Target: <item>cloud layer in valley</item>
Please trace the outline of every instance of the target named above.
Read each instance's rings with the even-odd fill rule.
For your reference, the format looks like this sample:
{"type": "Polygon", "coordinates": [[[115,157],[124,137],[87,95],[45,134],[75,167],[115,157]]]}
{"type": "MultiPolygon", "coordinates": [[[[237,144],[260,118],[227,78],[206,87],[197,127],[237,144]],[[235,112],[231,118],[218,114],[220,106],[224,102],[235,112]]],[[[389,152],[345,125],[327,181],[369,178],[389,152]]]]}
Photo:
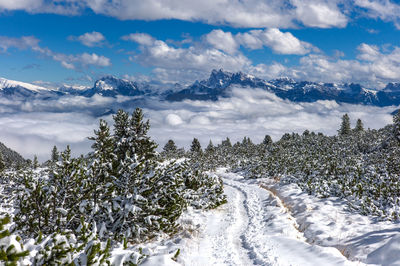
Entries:
{"type": "MultiPolygon", "coordinates": [[[[189,147],[193,137],[199,138],[204,148],[210,139],[216,144],[226,137],[230,137],[232,141],[239,141],[245,136],[250,136],[255,143],[261,142],[266,134],[271,135],[274,140],[278,140],[282,134],[289,132],[301,133],[306,129],[331,135],[336,134],[343,114],[348,113],[354,125],[357,118],[362,118],[366,128],[380,128],[392,122],[390,114],[395,107],[382,108],[358,105],[340,105],[332,101],[320,101],[313,103],[293,103],[279,98],[272,94],[265,91],[246,88],[235,88],[230,98],[223,98],[216,102],[206,101],[188,101],[171,103],[162,102],[126,104],[129,106],[144,106],[145,117],[150,119],[151,125],[150,135],[159,143],[161,149],[168,139],[172,139],[180,146],[189,147]]],[[[117,100],[118,102],[109,102],[109,98],[95,96],[98,99],[75,97],[66,97],[55,109],[51,109],[54,103],[45,101],[39,101],[32,103],[29,110],[9,113],[10,106],[0,102],[0,112],[4,114],[0,118],[1,133],[0,138],[4,143],[30,159],[35,153],[42,161],[49,158],[51,149],[56,144],[61,150],[69,143],[75,155],[88,152],[91,144],[87,137],[94,135],[92,130],[97,128],[99,117],[93,114],[89,109],[106,110],[110,108],[116,108],[130,101],[126,98],[117,100]],[[78,108],[90,100],[94,101],[90,107],[80,107],[87,110],[78,108]]],[[[112,115],[102,116],[112,125],[112,115]]]]}

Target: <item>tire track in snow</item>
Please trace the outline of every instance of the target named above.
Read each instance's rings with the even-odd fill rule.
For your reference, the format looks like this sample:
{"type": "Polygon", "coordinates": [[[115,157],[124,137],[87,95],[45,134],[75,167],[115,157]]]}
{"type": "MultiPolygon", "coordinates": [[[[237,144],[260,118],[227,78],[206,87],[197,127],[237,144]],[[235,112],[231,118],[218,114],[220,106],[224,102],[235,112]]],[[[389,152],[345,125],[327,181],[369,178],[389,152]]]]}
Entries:
{"type": "Polygon", "coordinates": [[[225,173],[219,172],[218,174],[222,177],[226,186],[240,191],[244,197],[243,206],[246,210],[248,221],[247,228],[241,236],[243,248],[246,249],[249,257],[255,265],[299,265],[303,266],[308,265],[359,265],[359,264],[349,261],[335,248],[312,245],[306,242],[302,233],[298,231],[296,222],[290,214],[284,207],[281,201],[274,196],[271,192],[259,187],[257,183],[249,182],[239,175],[232,173],[225,173]]]}
{"type": "Polygon", "coordinates": [[[247,229],[248,222],[247,213],[244,207],[244,194],[240,191],[234,188],[226,187],[225,192],[229,199],[228,203],[216,210],[209,211],[200,218],[206,221],[200,229],[200,234],[197,241],[184,248],[181,256],[183,264],[188,266],[221,265],[254,265],[247,255],[247,250],[243,248],[242,239],[241,237],[247,229]]]}

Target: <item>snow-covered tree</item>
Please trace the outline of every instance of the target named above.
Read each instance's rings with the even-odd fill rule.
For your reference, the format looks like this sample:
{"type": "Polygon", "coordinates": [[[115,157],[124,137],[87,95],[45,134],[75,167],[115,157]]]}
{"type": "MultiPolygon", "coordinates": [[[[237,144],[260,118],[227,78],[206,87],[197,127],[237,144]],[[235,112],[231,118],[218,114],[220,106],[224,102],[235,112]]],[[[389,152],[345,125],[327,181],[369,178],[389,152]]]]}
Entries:
{"type": "Polygon", "coordinates": [[[358,119],[356,123],[356,125],[354,129],[355,132],[359,133],[364,131],[364,127],[363,123],[361,119],[358,119]]]}
{"type": "Polygon", "coordinates": [[[129,135],[128,133],[130,143],[137,155],[140,160],[144,159],[145,160],[153,160],[156,154],[155,150],[157,147],[157,145],[147,134],[150,128],[149,120],[144,121],[144,115],[142,109],[136,108],[131,117],[130,122],[129,131],[129,135]]]}
{"type": "Polygon", "coordinates": [[[165,145],[164,144],[162,155],[166,157],[167,158],[174,158],[177,154],[177,147],[175,143],[171,138],[170,141],[169,139],[165,145]]]}
{"type": "Polygon", "coordinates": [[[393,117],[394,126],[393,131],[393,133],[396,139],[400,142],[400,109],[393,117]]]}
{"type": "Polygon", "coordinates": [[[271,137],[269,136],[271,135],[266,135],[264,138],[262,143],[266,146],[271,145],[273,142],[271,137]]]}
{"type": "Polygon", "coordinates": [[[54,145],[52,150],[51,153],[51,162],[54,163],[58,161],[59,159],[59,153],[57,148],[56,145],[54,145]]]}
{"type": "Polygon", "coordinates": [[[29,251],[24,250],[20,242],[20,237],[14,234],[11,234],[7,227],[8,227],[12,219],[8,216],[0,216],[0,264],[3,265],[10,266],[15,265],[19,262],[25,257],[29,255],[29,251]]]}
{"type": "Polygon", "coordinates": [[[39,164],[38,159],[36,155],[35,154],[32,162],[32,165],[33,169],[37,169],[39,166],[39,164]]]}
{"type": "Polygon", "coordinates": [[[198,139],[196,138],[194,138],[191,145],[190,150],[191,153],[196,155],[201,154],[202,150],[201,145],[198,139]]]}
{"type": "Polygon", "coordinates": [[[351,132],[350,122],[350,118],[349,118],[348,114],[344,114],[342,118],[342,122],[339,131],[339,135],[349,135],[351,132]]]}

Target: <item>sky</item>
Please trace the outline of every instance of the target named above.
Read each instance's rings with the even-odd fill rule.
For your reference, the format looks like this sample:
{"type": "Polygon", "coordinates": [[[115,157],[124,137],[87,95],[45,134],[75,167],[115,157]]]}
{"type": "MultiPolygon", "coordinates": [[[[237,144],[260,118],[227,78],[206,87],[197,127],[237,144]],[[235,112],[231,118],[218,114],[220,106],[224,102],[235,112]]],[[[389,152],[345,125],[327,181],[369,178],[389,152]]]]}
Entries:
{"type": "Polygon", "coordinates": [[[45,86],[56,87],[62,84],[91,86],[100,76],[109,75],[140,81],[179,82],[185,84],[207,77],[212,69],[222,68],[229,71],[240,71],[256,75],[261,78],[270,79],[286,76],[299,80],[334,82],[355,82],[371,88],[383,88],[387,82],[400,81],[400,2],[385,0],[274,0],[267,1],[211,0],[196,1],[180,0],[25,0],[0,0],[0,77],[34,83],[45,86]]]}
{"type": "MultiPolygon", "coordinates": [[[[213,68],[234,72],[241,71],[267,80],[281,77],[320,82],[354,82],[370,88],[381,89],[389,82],[400,82],[400,2],[385,0],[245,0],[206,0],[198,1],[176,0],[0,0],[0,77],[55,88],[64,84],[92,86],[95,80],[106,75],[137,81],[189,84],[208,77],[213,68]]],[[[204,148],[211,139],[216,144],[227,137],[236,142],[249,135],[256,144],[268,134],[276,141],[286,132],[302,133],[305,129],[330,135],[336,134],[342,116],[348,112],[353,124],[360,117],[366,128],[380,128],[392,122],[391,112],[398,107],[393,106],[383,108],[359,105],[339,104],[333,101],[319,101],[312,103],[295,103],[281,99],[266,91],[246,88],[233,88],[231,97],[213,101],[188,101],[172,103],[150,99],[147,106],[143,106],[145,117],[150,120],[151,127],[149,133],[161,147],[171,138],[178,146],[188,148],[194,136],[199,139],[204,148]]],[[[127,106],[130,113],[136,107],[128,97],[113,98],[96,95],[90,98],[66,95],[58,99],[28,100],[0,98],[0,141],[30,159],[36,154],[41,162],[48,159],[54,144],[61,150],[70,144],[74,155],[84,154],[90,151],[91,143],[88,138],[98,126],[98,119],[103,118],[112,126],[112,115],[97,117],[96,112],[127,106]]]]}

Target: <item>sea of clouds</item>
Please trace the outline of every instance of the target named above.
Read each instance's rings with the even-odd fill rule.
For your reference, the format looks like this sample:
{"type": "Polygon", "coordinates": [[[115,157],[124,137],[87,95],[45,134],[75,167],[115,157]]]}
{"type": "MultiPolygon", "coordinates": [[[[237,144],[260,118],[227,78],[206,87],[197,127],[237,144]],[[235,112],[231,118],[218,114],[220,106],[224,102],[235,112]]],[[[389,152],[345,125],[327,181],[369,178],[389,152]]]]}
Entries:
{"type": "Polygon", "coordinates": [[[283,100],[271,93],[259,89],[239,88],[234,88],[230,98],[222,98],[217,101],[198,101],[168,102],[153,98],[144,100],[125,97],[112,98],[99,96],[89,98],[77,96],[67,96],[52,100],[42,100],[22,101],[1,99],[0,104],[0,141],[27,158],[32,158],[36,154],[41,162],[48,159],[54,144],[61,150],[65,149],[66,145],[70,145],[74,155],[85,154],[90,151],[91,141],[87,138],[93,135],[93,130],[98,127],[99,119],[104,119],[112,125],[112,115],[109,110],[115,111],[121,108],[131,112],[137,107],[143,108],[146,119],[150,120],[151,128],[149,133],[159,144],[160,151],[168,139],[173,139],[178,146],[188,148],[194,137],[199,139],[204,148],[211,139],[215,145],[228,136],[232,142],[240,141],[246,136],[250,137],[255,143],[260,143],[266,134],[270,135],[274,140],[278,140],[284,133],[293,132],[302,133],[305,129],[330,135],[335,135],[339,127],[343,114],[348,113],[354,127],[356,119],[360,118],[364,123],[365,128],[379,128],[393,122],[391,113],[397,108],[393,106],[384,108],[360,105],[338,104],[333,101],[319,101],[312,103],[294,103],[287,100],[283,100]]]}

